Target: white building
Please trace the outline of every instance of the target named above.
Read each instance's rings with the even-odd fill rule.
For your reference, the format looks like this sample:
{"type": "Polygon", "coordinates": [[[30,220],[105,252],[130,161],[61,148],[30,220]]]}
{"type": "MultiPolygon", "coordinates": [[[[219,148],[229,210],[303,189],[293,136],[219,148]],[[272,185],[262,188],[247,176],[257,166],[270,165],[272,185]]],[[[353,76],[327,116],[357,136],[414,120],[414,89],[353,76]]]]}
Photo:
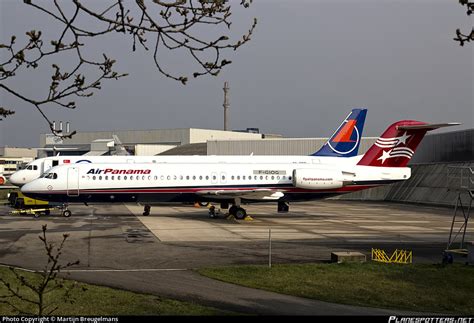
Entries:
{"type": "Polygon", "coordinates": [[[23,165],[32,161],[36,158],[37,154],[37,149],[31,148],[2,147],[0,147],[0,174],[8,177],[8,176],[14,172],[23,165]]]}

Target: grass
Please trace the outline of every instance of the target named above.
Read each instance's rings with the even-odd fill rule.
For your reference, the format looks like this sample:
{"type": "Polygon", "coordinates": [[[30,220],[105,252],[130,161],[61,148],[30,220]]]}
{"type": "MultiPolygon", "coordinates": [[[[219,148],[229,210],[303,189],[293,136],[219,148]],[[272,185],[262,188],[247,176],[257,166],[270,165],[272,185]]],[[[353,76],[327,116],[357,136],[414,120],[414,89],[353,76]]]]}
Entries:
{"type": "MultiPolygon", "coordinates": [[[[47,299],[47,303],[54,303],[60,307],[52,314],[56,315],[89,315],[93,316],[102,315],[109,315],[113,316],[128,315],[221,315],[229,313],[191,303],[167,299],[151,295],[137,293],[89,284],[79,283],[72,295],[75,303],[65,302],[62,297],[63,293],[54,291],[47,299]]],[[[0,297],[0,315],[14,315],[19,313],[8,305],[2,303],[0,297]]],[[[16,282],[14,277],[8,268],[0,267],[0,277],[12,283],[16,282]]],[[[42,277],[38,274],[20,271],[31,283],[37,281],[42,277]]],[[[13,303],[26,311],[34,313],[35,308],[18,300],[13,303]]],[[[0,283],[0,296],[5,295],[7,290],[5,286],[0,283]]],[[[27,295],[32,299],[35,295],[31,293],[27,295]]],[[[72,284],[75,282],[68,280],[67,284],[72,284]]],[[[23,286],[22,290],[27,291],[23,286]]]]}
{"type": "Polygon", "coordinates": [[[474,315],[474,267],[457,264],[447,266],[418,264],[408,265],[369,263],[360,264],[356,263],[330,264],[309,264],[277,265],[270,269],[266,266],[238,266],[215,268],[208,268],[197,270],[200,274],[223,281],[285,294],[337,303],[383,308],[411,310],[421,312],[464,314],[474,315]]]}

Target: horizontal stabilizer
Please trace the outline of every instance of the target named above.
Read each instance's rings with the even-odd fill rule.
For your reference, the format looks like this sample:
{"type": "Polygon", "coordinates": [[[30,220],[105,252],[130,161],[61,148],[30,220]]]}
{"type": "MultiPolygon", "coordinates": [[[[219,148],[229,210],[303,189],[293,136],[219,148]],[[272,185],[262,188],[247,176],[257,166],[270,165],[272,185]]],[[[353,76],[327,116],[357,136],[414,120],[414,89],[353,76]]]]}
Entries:
{"type": "Polygon", "coordinates": [[[444,127],[456,126],[461,124],[462,123],[457,123],[453,122],[455,123],[444,123],[434,124],[414,125],[401,125],[397,126],[397,130],[424,130],[429,131],[444,127]]]}

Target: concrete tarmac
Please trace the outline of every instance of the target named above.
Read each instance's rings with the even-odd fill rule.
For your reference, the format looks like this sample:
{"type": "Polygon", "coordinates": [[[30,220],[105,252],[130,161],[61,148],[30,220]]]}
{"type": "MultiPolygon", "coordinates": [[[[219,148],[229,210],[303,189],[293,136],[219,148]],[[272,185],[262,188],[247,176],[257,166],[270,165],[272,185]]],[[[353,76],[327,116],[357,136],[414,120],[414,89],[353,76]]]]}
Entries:
{"type": "MultiPolygon", "coordinates": [[[[142,209],[138,206],[108,205],[83,206],[71,205],[72,217],[64,218],[57,213],[36,219],[31,216],[7,215],[8,209],[0,206],[0,250],[0,263],[38,270],[44,263],[45,257],[38,236],[44,223],[48,225],[48,238],[58,242],[64,233],[70,233],[62,261],[81,260],[71,273],[71,277],[84,281],[187,300],[239,312],[265,314],[391,314],[396,311],[372,309],[326,303],[236,286],[202,277],[191,270],[195,268],[239,264],[266,264],[268,260],[268,228],[272,229],[272,259],[274,263],[329,261],[331,251],[353,250],[362,252],[369,256],[372,247],[393,251],[396,247],[413,250],[415,262],[439,262],[448,237],[452,216],[452,209],[396,204],[331,201],[292,204],[289,214],[277,214],[275,205],[250,205],[246,207],[254,221],[227,220],[223,215],[216,219],[208,218],[207,209],[188,206],[175,206],[153,207],[149,217],[141,216],[142,209]]],[[[469,228],[467,240],[473,240],[474,232],[469,228]]]]}

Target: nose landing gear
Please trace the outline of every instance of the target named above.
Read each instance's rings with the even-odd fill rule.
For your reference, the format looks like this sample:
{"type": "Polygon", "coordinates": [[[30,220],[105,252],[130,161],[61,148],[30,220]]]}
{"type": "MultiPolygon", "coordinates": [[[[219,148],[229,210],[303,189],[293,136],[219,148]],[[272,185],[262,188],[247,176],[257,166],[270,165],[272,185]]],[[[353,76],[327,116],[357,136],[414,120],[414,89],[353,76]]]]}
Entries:
{"type": "Polygon", "coordinates": [[[72,214],[73,213],[69,210],[68,209],[68,204],[66,203],[64,204],[63,205],[61,209],[62,209],[62,216],[68,218],[66,217],[70,217],[72,214]]]}

